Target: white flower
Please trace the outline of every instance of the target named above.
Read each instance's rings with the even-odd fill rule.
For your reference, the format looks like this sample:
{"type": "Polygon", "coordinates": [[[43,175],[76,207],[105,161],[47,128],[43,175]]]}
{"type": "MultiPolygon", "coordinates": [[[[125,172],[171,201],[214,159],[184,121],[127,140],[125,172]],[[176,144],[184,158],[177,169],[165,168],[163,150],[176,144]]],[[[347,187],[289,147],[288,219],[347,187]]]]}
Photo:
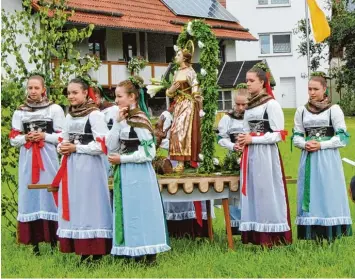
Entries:
{"type": "Polygon", "coordinates": [[[198,42],[199,49],[200,47],[201,49],[205,46],[203,42],[199,41],[198,42]]]}
{"type": "Polygon", "coordinates": [[[202,76],[206,76],[207,72],[204,68],[203,69],[202,67],[200,72],[202,76]]]}
{"type": "Polygon", "coordinates": [[[150,80],[152,84],[153,85],[157,85],[161,84],[161,81],[155,78],[151,78],[150,80]]]}
{"type": "Polygon", "coordinates": [[[194,35],[192,29],[192,24],[191,20],[188,24],[187,28],[187,32],[192,36],[194,35]]]}
{"type": "Polygon", "coordinates": [[[213,158],[213,164],[215,165],[219,165],[219,160],[217,158],[213,158]]]}
{"type": "Polygon", "coordinates": [[[176,45],[174,45],[173,48],[175,52],[178,52],[179,51],[179,47],[176,45]]]}
{"type": "Polygon", "coordinates": [[[200,152],[198,156],[200,161],[203,161],[204,155],[203,157],[203,153],[202,155],[200,152]]]}
{"type": "Polygon", "coordinates": [[[237,163],[239,166],[241,162],[241,158],[238,158],[237,163]]]}
{"type": "Polygon", "coordinates": [[[149,94],[152,99],[158,92],[164,88],[164,86],[160,85],[148,85],[147,88],[147,94],[149,94]]]}
{"type": "Polygon", "coordinates": [[[205,113],[202,109],[199,111],[199,115],[201,118],[204,117],[205,113]]]}
{"type": "Polygon", "coordinates": [[[219,73],[218,69],[216,69],[216,75],[220,74],[219,73]]]}

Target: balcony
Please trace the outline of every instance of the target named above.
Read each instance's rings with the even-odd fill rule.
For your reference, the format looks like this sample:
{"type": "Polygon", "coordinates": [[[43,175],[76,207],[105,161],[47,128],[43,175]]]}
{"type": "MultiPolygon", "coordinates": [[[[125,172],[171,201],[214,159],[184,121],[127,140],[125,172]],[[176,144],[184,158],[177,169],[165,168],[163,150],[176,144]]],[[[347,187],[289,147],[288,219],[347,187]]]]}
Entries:
{"type": "MultiPolygon", "coordinates": [[[[101,65],[97,71],[89,71],[89,74],[92,78],[97,80],[102,87],[111,89],[111,88],[116,86],[119,82],[124,80],[128,78],[130,74],[127,69],[127,62],[115,61],[101,61],[101,65]]],[[[166,71],[168,67],[169,63],[159,63],[149,62],[145,68],[139,74],[144,80],[144,84],[150,84],[150,79],[155,78],[160,80],[162,76],[166,71]]],[[[58,61],[53,59],[53,65],[54,67],[58,66],[58,61]]]]}

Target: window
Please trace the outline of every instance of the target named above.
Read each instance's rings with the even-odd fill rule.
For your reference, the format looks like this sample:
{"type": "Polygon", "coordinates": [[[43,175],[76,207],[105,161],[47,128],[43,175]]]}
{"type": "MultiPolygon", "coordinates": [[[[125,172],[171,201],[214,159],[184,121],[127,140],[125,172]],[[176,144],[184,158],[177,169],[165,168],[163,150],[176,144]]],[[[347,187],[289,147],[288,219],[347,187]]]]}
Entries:
{"type": "Polygon", "coordinates": [[[260,52],[262,55],[273,54],[275,55],[280,54],[291,54],[291,34],[289,33],[287,34],[261,34],[259,35],[260,47],[260,52]]]}
{"type": "Polygon", "coordinates": [[[220,111],[224,111],[232,109],[232,92],[230,91],[219,91],[218,104],[218,110],[220,111]]]}
{"type": "Polygon", "coordinates": [[[225,48],[226,48],[224,44],[222,44],[221,46],[220,44],[219,50],[218,57],[221,63],[224,63],[226,61],[225,56],[225,48]]]}
{"type": "Polygon", "coordinates": [[[283,6],[287,5],[288,7],[290,4],[290,0],[258,0],[258,5],[261,6],[279,6],[277,5],[283,6]]]}
{"type": "Polygon", "coordinates": [[[137,44],[136,33],[123,33],[123,49],[124,57],[125,61],[128,61],[135,56],[137,56],[137,44]]]}
{"type": "Polygon", "coordinates": [[[106,49],[105,44],[106,34],[106,30],[104,29],[100,29],[102,30],[94,30],[91,36],[88,41],[89,53],[97,56],[101,59],[99,60],[106,60],[106,49]]]}

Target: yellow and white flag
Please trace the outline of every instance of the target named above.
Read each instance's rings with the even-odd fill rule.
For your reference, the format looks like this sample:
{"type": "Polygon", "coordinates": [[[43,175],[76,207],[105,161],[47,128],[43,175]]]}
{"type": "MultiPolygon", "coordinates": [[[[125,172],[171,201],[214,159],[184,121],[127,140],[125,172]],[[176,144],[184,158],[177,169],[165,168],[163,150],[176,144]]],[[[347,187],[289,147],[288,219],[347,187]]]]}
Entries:
{"type": "Polygon", "coordinates": [[[330,36],[331,31],[326,17],[322,10],[319,7],[316,1],[317,0],[307,0],[310,13],[312,27],[314,35],[315,41],[318,43],[323,41],[330,36]]]}

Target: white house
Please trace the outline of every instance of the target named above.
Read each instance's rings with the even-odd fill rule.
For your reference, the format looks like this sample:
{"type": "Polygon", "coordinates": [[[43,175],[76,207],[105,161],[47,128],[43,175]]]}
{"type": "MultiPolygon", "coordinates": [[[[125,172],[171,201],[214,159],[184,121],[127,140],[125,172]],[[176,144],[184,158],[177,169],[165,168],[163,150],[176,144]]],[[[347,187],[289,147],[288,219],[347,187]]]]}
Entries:
{"type": "MultiPolygon", "coordinates": [[[[226,3],[228,12],[230,12],[248,27],[250,31],[259,41],[247,42],[236,41],[236,61],[266,59],[276,81],[275,94],[276,98],[284,108],[293,108],[305,104],[308,98],[307,87],[308,78],[307,75],[307,61],[306,57],[301,57],[297,51],[300,41],[299,35],[293,32],[297,25],[298,21],[305,18],[305,6],[306,0],[227,0],[226,3]]],[[[317,0],[318,4],[329,17],[331,12],[327,7],[326,0],[317,0]]],[[[329,67],[328,59],[322,61],[320,70],[327,71],[329,67]]]]}
{"type": "MultiPolygon", "coordinates": [[[[219,42],[221,63],[236,61],[236,46],[235,41],[257,41],[241,23],[241,21],[235,17],[224,8],[225,1],[211,0],[181,0],[177,6],[175,0],[127,0],[93,1],[67,0],[68,6],[75,10],[75,15],[70,20],[68,27],[75,26],[79,27],[91,23],[95,25],[95,29],[91,37],[81,42],[77,47],[82,55],[91,54],[100,56],[102,63],[98,71],[90,74],[107,90],[112,90],[117,83],[127,78],[130,74],[127,70],[127,61],[134,56],[141,56],[150,62],[140,74],[148,84],[151,77],[159,79],[166,71],[175,54],[173,47],[184,24],[195,18],[204,18],[211,27],[219,42]]],[[[3,8],[8,11],[22,8],[20,0],[2,0],[3,8]]],[[[230,102],[230,93],[221,93],[221,102],[226,102],[228,107],[230,102]]],[[[199,50],[195,45],[196,50],[192,62],[198,62],[199,50]]],[[[36,11],[39,7],[34,0],[33,6],[36,11]]],[[[165,100],[155,101],[165,105],[165,100]]],[[[54,59],[52,64],[56,66],[58,62],[54,59]]]]}

